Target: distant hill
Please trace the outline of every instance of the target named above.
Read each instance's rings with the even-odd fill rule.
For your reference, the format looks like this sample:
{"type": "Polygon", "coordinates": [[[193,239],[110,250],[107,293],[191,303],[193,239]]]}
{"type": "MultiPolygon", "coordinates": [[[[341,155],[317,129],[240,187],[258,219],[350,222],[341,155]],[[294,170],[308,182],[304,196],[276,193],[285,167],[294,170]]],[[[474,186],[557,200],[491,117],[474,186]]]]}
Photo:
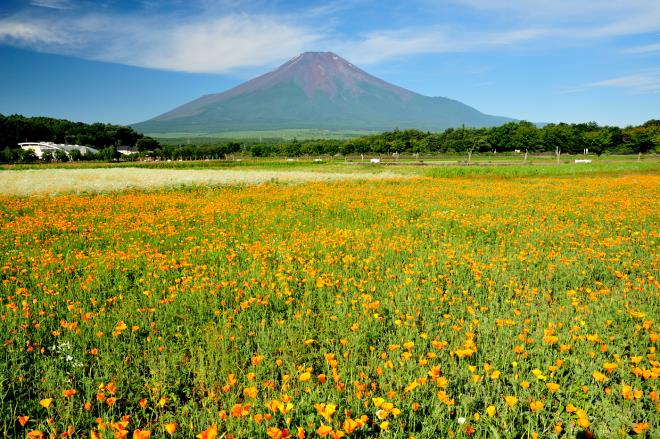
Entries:
{"type": "Polygon", "coordinates": [[[382,131],[397,128],[414,128],[426,130],[439,130],[463,125],[474,127],[498,126],[514,119],[487,115],[458,101],[442,97],[427,97],[376,78],[331,52],[306,52],[292,59],[275,70],[253,79],[225,92],[203,96],[150,120],[132,125],[134,129],[146,133],[216,133],[234,131],[296,129],[347,130],[382,131]]]}

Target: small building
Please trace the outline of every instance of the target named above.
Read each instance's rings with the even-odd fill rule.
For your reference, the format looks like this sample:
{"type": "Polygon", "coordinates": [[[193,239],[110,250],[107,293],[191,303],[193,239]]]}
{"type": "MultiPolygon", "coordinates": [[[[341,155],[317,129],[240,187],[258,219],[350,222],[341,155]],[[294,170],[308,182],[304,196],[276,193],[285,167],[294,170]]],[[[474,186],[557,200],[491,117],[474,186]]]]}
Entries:
{"type": "Polygon", "coordinates": [[[39,159],[41,159],[45,153],[49,153],[53,155],[58,151],[63,151],[70,157],[72,151],[76,150],[80,152],[82,156],[89,154],[98,154],[98,150],[87,146],[66,144],[58,144],[51,142],[23,142],[18,145],[24,150],[32,150],[39,159]]]}
{"type": "Polygon", "coordinates": [[[122,146],[118,146],[117,148],[117,152],[123,155],[128,155],[135,154],[139,152],[136,146],[128,146],[124,145],[122,146]]]}

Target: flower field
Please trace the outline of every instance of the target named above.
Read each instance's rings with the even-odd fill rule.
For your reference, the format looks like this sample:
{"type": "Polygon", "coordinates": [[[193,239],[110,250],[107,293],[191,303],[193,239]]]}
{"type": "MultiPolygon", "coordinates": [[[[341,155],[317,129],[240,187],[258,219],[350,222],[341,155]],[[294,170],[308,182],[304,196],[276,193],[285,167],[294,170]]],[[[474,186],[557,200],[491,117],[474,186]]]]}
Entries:
{"type": "Polygon", "coordinates": [[[657,437],[660,433],[660,285],[658,271],[660,175],[654,174],[531,178],[471,177],[318,182],[296,185],[268,184],[246,187],[197,188],[49,197],[0,197],[0,431],[11,437],[180,438],[313,437],[339,438],[540,437],[657,437]]]}

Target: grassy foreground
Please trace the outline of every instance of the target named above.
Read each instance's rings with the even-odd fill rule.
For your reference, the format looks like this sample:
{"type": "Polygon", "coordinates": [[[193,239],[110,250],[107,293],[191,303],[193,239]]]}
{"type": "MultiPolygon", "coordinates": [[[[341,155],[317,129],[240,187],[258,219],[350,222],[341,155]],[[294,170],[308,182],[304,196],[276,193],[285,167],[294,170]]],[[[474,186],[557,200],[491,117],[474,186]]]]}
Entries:
{"type": "Polygon", "coordinates": [[[527,177],[443,175],[439,178],[206,188],[40,198],[0,197],[0,254],[2,258],[0,296],[0,430],[10,436],[143,437],[377,437],[572,437],[586,433],[605,438],[658,435],[660,417],[658,343],[660,306],[658,260],[660,175],[650,174],[527,177]]]}

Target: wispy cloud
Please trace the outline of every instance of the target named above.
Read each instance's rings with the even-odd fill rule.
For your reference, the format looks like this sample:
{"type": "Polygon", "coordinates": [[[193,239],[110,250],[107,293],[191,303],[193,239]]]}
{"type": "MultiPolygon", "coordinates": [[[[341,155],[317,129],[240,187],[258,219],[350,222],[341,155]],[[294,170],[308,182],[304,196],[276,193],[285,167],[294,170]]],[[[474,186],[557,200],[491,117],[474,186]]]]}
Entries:
{"type": "Polygon", "coordinates": [[[36,6],[46,8],[63,10],[71,8],[72,6],[69,0],[31,0],[29,5],[36,6]]]}
{"type": "Polygon", "coordinates": [[[280,18],[267,16],[230,16],[199,23],[194,23],[177,26],[166,35],[163,44],[152,48],[144,59],[144,65],[148,67],[204,72],[223,72],[239,67],[265,64],[287,58],[302,51],[319,38],[312,31],[283,23],[280,18]]]}
{"type": "Polygon", "coordinates": [[[596,3],[592,0],[557,0],[544,2],[524,0],[453,0],[454,3],[485,15],[494,22],[525,23],[525,26],[547,28],[549,34],[577,40],[614,37],[641,34],[660,30],[660,3],[656,0],[629,0],[625,2],[618,0],[600,0],[596,3]]]}
{"type": "Polygon", "coordinates": [[[559,95],[576,94],[585,92],[587,90],[587,86],[573,86],[575,87],[562,88],[554,92],[554,94],[559,95]]]}
{"type": "MultiPolygon", "coordinates": [[[[556,0],[552,2],[531,2],[527,0],[411,0],[418,14],[432,16],[437,13],[444,18],[422,25],[405,23],[385,29],[382,24],[340,31],[343,16],[350,16],[356,6],[368,0],[338,1],[310,4],[306,7],[282,9],[279,2],[264,0],[252,2],[246,0],[166,2],[143,0],[141,8],[125,11],[96,7],[73,0],[31,0],[30,5],[14,14],[0,18],[0,42],[40,51],[151,68],[191,72],[228,73],[244,67],[274,65],[304,50],[333,50],[361,65],[377,63],[390,59],[417,55],[518,49],[533,50],[588,44],[597,40],[660,30],[660,3],[656,0],[630,0],[623,5],[619,0],[601,0],[595,9],[592,0],[556,0]],[[478,26],[468,20],[453,19],[444,12],[453,8],[461,12],[455,16],[474,14],[490,18],[478,26]]],[[[628,53],[649,53],[660,49],[659,44],[628,49],[628,53]]]]}
{"type": "Polygon", "coordinates": [[[315,31],[294,23],[285,16],[231,13],[219,17],[199,15],[184,18],[165,14],[109,14],[91,13],[48,16],[28,11],[0,20],[0,43],[7,43],[42,51],[143,67],[178,71],[224,73],[242,67],[268,64],[285,59],[311,46],[320,37],[315,31]]]}
{"type": "MultiPolygon", "coordinates": [[[[461,23],[382,30],[376,30],[363,34],[357,39],[342,42],[339,47],[345,48],[343,52],[352,56],[364,63],[377,63],[391,58],[411,55],[520,49],[527,50],[556,50],[564,47],[589,46],[601,40],[660,31],[660,3],[656,0],[631,0],[624,4],[618,0],[600,0],[596,9],[592,0],[556,0],[552,2],[531,2],[527,0],[449,0],[456,8],[466,8],[488,18],[486,25],[468,27],[461,23]]],[[[435,13],[440,19],[446,15],[447,3],[430,0],[418,0],[430,14],[435,13]]],[[[659,50],[656,44],[639,48],[639,52],[659,50]]]]}
{"type": "Polygon", "coordinates": [[[359,59],[361,63],[370,64],[397,57],[412,55],[469,52],[477,52],[516,46],[521,43],[528,42],[548,33],[547,29],[533,28],[499,31],[472,31],[456,26],[441,26],[439,27],[402,29],[396,30],[375,31],[361,36],[357,41],[343,42],[338,43],[341,52],[350,58],[359,59]]]}
{"type": "Polygon", "coordinates": [[[634,47],[629,48],[623,51],[626,53],[635,54],[644,54],[649,53],[656,52],[660,51],[660,42],[658,43],[645,45],[634,47]]]}
{"type": "Polygon", "coordinates": [[[609,88],[613,87],[618,88],[622,88],[641,93],[655,93],[660,92],[660,68],[650,70],[603,80],[586,84],[587,87],[598,88],[609,88]]]}
{"type": "Polygon", "coordinates": [[[596,26],[600,23],[619,20],[628,21],[638,20],[640,24],[647,23],[649,18],[657,21],[660,6],[656,0],[628,0],[624,2],[617,0],[600,0],[595,4],[593,0],[565,0],[543,1],[515,0],[452,0],[455,4],[466,7],[478,12],[483,12],[494,18],[493,14],[507,17],[512,20],[517,20],[523,18],[529,22],[542,23],[567,23],[586,22],[596,26]]]}
{"type": "Polygon", "coordinates": [[[4,41],[21,45],[38,46],[47,45],[52,46],[65,44],[71,41],[69,37],[64,33],[35,22],[17,21],[6,20],[0,22],[0,41],[4,41]]]}

